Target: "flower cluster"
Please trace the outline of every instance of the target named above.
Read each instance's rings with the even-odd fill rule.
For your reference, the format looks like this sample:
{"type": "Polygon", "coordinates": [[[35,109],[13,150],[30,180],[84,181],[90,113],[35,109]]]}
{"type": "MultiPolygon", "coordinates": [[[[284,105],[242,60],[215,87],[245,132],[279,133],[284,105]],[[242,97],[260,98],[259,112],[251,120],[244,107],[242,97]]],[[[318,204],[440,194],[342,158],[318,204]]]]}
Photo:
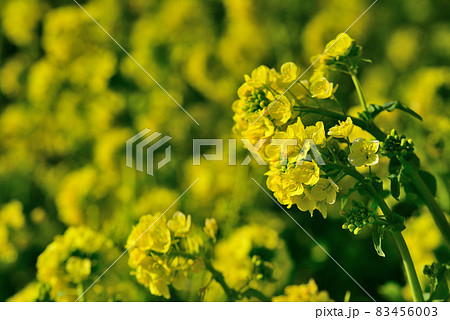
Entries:
{"type": "MultiPolygon", "coordinates": [[[[46,295],[52,301],[74,301],[83,294],[83,291],[97,279],[103,271],[107,269],[120,254],[118,250],[114,248],[112,241],[84,226],[78,227],[71,227],[62,235],[56,236],[54,241],[49,245],[38,258],[37,263],[37,279],[47,290],[46,295]]],[[[103,279],[102,284],[97,283],[86,293],[88,300],[107,301],[127,300],[127,291],[122,291],[119,287],[115,288],[110,282],[108,285],[108,279],[103,279]],[[103,287],[106,281],[107,285],[103,287]]],[[[105,278],[117,276],[112,273],[105,278]]]]}
{"type": "Polygon", "coordinates": [[[296,285],[291,285],[286,287],[284,291],[284,295],[277,296],[272,298],[272,302],[332,302],[327,291],[319,291],[316,283],[312,278],[306,284],[296,285]]]}
{"type": "Polygon", "coordinates": [[[328,42],[325,48],[323,53],[313,57],[310,59],[317,62],[314,65],[314,71],[313,75],[310,80],[313,83],[317,81],[323,81],[322,79],[328,75],[328,71],[331,70],[342,67],[345,63],[345,61],[359,55],[361,48],[355,44],[357,43],[347,34],[345,33],[339,33],[336,38],[328,42]]]}
{"type": "MultiPolygon", "coordinates": [[[[212,264],[218,271],[222,273],[225,281],[231,289],[238,290],[244,288],[250,288],[259,290],[265,294],[271,296],[277,289],[281,289],[289,279],[289,274],[292,267],[291,261],[284,241],[279,236],[277,231],[265,225],[253,223],[241,227],[235,230],[230,237],[217,242],[214,251],[214,257],[212,264]]],[[[223,299],[223,291],[214,281],[209,287],[205,299],[208,301],[215,301],[223,299]]]]}
{"type": "Polygon", "coordinates": [[[287,122],[296,118],[298,112],[294,110],[295,101],[301,101],[306,97],[307,93],[301,83],[295,82],[300,74],[300,68],[293,63],[289,62],[282,65],[280,72],[265,66],[261,66],[252,71],[251,75],[245,75],[245,82],[238,90],[238,95],[239,99],[234,102],[232,108],[235,113],[233,118],[236,123],[233,130],[240,136],[254,142],[264,138],[270,138],[275,132],[276,128],[284,128],[287,122]]]}
{"type": "Polygon", "coordinates": [[[25,224],[25,218],[22,209],[22,204],[17,201],[13,201],[3,206],[0,210],[0,244],[1,248],[0,255],[0,265],[14,263],[18,257],[18,246],[20,246],[20,239],[25,240],[26,236],[20,232],[23,231],[25,224]]]}
{"type": "MultiPolygon", "coordinates": [[[[166,221],[165,216],[160,214],[142,216],[139,221],[133,228],[128,238],[126,246],[129,250],[129,266],[133,269],[132,273],[138,282],[148,288],[151,294],[169,299],[171,296],[169,286],[172,285],[175,289],[182,290],[188,277],[189,273],[199,273],[204,267],[203,261],[199,256],[205,249],[205,240],[202,234],[191,228],[191,217],[177,211],[170,220],[166,221]]],[[[205,231],[210,238],[215,238],[217,231],[217,223],[213,218],[206,221],[205,231]]]]}
{"type": "MultiPolygon", "coordinates": [[[[262,139],[266,139],[259,151],[261,155],[270,165],[270,169],[267,173],[267,186],[272,191],[279,202],[289,208],[295,204],[300,210],[312,213],[317,208],[326,218],[327,212],[327,206],[334,203],[339,187],[330,179],[324,178],[316,160],[312,159],[303,161],[312,148],[325,148],[327,141],[324,123],[320,121],[311,126],[304,126],[296,110],[305,100],[313,98],[324,99],[333,95],[333,85],[324,79],[310,86],[308,81],[298,82],[299,67],[292,63],[284,63],[281,68],[281,72],[261,66],[254,70],[250,76],[245,76],[246,81],[238,90],[239,100],[235,101],[233,105],[235,125],[234,130],[241,138],[249,139],[254,145],[262,139]],[[269,143],[270,138],[272,142],[277,141],[281,143],[269,143]],[[293,140],[295,143],[286,143],[293,140]]],[[[332,129],[331,132],[351,132],[353,125],[350,120],[340,125],[342,129],[332,129]]]]}

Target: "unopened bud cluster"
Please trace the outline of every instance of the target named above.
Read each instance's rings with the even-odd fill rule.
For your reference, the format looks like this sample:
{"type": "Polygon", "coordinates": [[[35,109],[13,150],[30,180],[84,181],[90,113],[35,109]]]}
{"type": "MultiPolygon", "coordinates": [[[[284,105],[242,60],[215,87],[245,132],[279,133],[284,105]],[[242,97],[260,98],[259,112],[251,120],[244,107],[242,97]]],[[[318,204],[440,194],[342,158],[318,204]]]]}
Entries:
{"type": "Polygon", "coordinates": [[[354,201],[351,209],[342,212],[341,214],[346,220],[342,227],[343,229],[347,229],[356,235],[360,232],[365,225],[374,223],[375,219],[376,213],[370,210],[364,205],[361,203],[354,201]]]}
{"type": "Polygon", "coordinates": [[[412,140],[407,138],[403,135],[400,136],[394,128],[387,137],[385,141],[380,143],[380,147],[383,154],[390,158],[397,156],[405,156],[414,152],[414,144],[412,140]]]}

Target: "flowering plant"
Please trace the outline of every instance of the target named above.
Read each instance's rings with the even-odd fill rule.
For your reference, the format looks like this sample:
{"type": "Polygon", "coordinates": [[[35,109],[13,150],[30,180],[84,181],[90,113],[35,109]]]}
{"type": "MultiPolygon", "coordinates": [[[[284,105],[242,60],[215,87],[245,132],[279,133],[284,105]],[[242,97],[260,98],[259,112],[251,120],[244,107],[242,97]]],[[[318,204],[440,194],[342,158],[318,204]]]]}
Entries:
{"type": "MultiPolygon", "coordinates": [[[[380,113],[400,110],[420,120],[420,116],[405,105],[397,101],[380,104],[367,104],[357,75],[359,66],[363,62],[371,62],[362,57],[362,48],[344,32],[326,45],[324,53],[311,59],[315,62],[313,74],[308,80],[300,80],[300,68],[291,62],[282,65],[280,72],[262,65],[254,70],[250,76],[245,76],[245,82],[238,90],[239,99],[233,103],[235,125],[234,130],[240,137],[256,141],[264,138],[265,142],[259,150],[262,157],[270,163],[270,169],[266,173],[268,186],[280,204],[287,205],[288,209],[295,204],[300,211],[309,211],[312,216],[316,209],[326,219],[329,206],[336,204],[336,196],[342,189],[338,184],[347,176],[354,180],[353,186],[342,196],[341,213],[346,220],[342,227],[357,235],[364,228],[371,225],[376,252],[383,257],[382,240],[386,232],[391,234],[402,256],[406,274],[415,300],[423,302],[424,298],[408,248],[402,234],[406,212],[389,207],[386,200],[391,197],[402,204],[401,189],[406,197],[415,197],[418,206],[423,202],[428,208],[446,243],[450,247],[450,228],[446,217],[434,198],[436,181],[432,175],[421,168],[419,158],[415,153],[413,141],[397,133],[394,129],[387,135],[373,121],[380,113]],[[333,72],[346,74],[352,79],[362,110],[352,117],[336,96],[338,86],[327,80],[333,72]],[[307,126],[303,124],[303,117],[308,114],[318,114],[321,120],[307,126]],[[315,152],[311,145],[317,146],[320,156],[308,160],[300,150],[315,152]],[[354,191],[363,196],[362,201],[347,201],[354,191]],[[388,162],[388,174],[377,168],[382,160],[388,162]],[[337,124],[326,130],[324,122],[330,119],[337,124]],[[387,177],[390,182],[390,190],[385,190],[383,181],[387,177]],[[279,144],[279,139],[290,140],[295,139],[295,143],[279,144]],[[361,136],[350,139],[356,126],[361,136]]],[[[438,299],[432,288],[426,296],[438,299]]],[[[438,281],[443,283],[446,279],[442,275],[438,281]]],[[[448,289],[440,297],[448,297],[448,289]]]]}

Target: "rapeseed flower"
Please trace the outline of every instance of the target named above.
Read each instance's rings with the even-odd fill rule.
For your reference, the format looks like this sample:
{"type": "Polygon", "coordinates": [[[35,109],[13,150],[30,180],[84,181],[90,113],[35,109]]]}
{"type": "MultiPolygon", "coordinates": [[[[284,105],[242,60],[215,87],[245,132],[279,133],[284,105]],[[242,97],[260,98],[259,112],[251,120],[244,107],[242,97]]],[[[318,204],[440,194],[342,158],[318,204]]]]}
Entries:
{"type": "Polygon", "coordinates": [[[377,164],[379,160],[379,156],[377,152],[379,148],[379,141],[375,140],[369,141],[363,138],[359,138],[354,140],[350,148],[351,149],[350,153],[348,157],[348,161],[355,167],[368,166],[372,166],[377,164]]]}
{"type": "Polygon", "coordinates": [[[319,291],[318,287],[316,283],[313,279],[310,279],[307,284],[295,285],[291,285],[286,287],[284,291],[284,295],[273,297],[272,300],[274,302],[332,302],[327,291],[319,291]]]}
{"type": "Polygon", "coordinates": [[[325,77],[321,77],[323,78],[316,80],[310,84],[310,85],[309,89],[311,93],[313,98],[322,99],[332,98],[333,97],[333,93],[337,91],[337,86],[333,86],[333,83],[329,82],[325,77]]]}
{"type": "Polygon", "coordinates": [[[191,216],[189,215],[186,217],[182,212],[178,211],[173,216],[167,223],[168,228],[173,232],[176,237],[183,237],[187,233],[190,231],[191,223],[191,216]]]}
{"type": "Polygon", "coordinates": [[[344,33],[339,33],[336,38],[327,43],[325,50],[326,50],[326,55],[327,55],[334,58],[344,57],[348,55],[355,44],[355,42],[348,34],[344,33]]]}
{"type": "Polygon", "coordinates": [[[346,117],[348,118],[344,121],[339,121],[339,125],[337,125],[329,129],[328,134],[328,135],[333,137],[336,138],[348,138],[349,136],[352,132],[354,126],[351,117],[346,117]]]}
{"type": "MultiPolygon", "coordinates": [[[[114,248],[112,241],[84,226],[68,228],[63,235],[56,236],[54,241],[42,252],[37,261],[37,280],[42,284],[48,287],[48,295],[52,301],[75,301],[83,292],[83,287],[91,284],[110,265],[119,254],[118,250],[114,248]]],[[[85,294],[88,301],[102,301],[115,300],[118,295],[123,296],[124,292],[122,292],[116,287],[121,280],[118,279],[108,283],[108,290],[102,284],[96,283],[92,289],[85,294]]],[[[111,279],[118,277],[111,273],[111,279]]]]}

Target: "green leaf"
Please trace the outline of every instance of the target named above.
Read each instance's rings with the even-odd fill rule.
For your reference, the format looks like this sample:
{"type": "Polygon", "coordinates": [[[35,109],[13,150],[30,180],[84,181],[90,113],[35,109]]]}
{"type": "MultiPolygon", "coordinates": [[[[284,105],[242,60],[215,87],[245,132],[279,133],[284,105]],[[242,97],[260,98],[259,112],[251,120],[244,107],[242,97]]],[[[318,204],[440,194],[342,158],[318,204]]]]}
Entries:
{"type": "Polygon", "coordinates": [[[399,200],[400,194],[400,185],[399,180],[397,175],[393,174],[387,177],[390,179],[390,185],[391,195],[397,200],[399,200]]]}
{"type": "Polygon", "coordinates": [[[419,170],[419,173],[426,185],[427,185],[433,196],[436,196],[437,188],[437,184],[436,179],[432,174],[428,172],[423,170],[419,170]]]}
{"type": "Polygon", "coordinates": [[[394,109],[398,109],[403,111],[407,113],[421,121],[423,120],[421,116],[411,109],[405,105],[398,101],[395,103],[394,109]]]}
{"type": "Polygon", "coordinates": [[[392,211],[395,213],[407,218],[411,217],[414,213],[416,213],[419,207],[411,200],[405,199],[401,201],[392,206],[392,211]]]}
{"type": "Polygon", "coordinates": [[[397,175],[399,174],[402,167],[402,165],[400,161],[397,157],[394,157],[390,159],[389,166],[389,173],[392,174],[397,175]]]}
{"type": "Polygon", "coordinates": [[[392,218],[390,226],[393,230],[400,232],[402,231],[406,228],[404,223],[405,219],[404,217],[398,214],[394,213],[392,216],[392,218]]]}
{"type": "Polygon", "coordinates": [[[420,160],[416,154],[412,153],[405,156],[404,159],[412,164],[415,168],[420,168],[420,160]]]}
{"type": "Polygon", "coordinates": [[[360,181],[356,183],[354,187],[358,192],[359,194],[365,196],[363,195],[367,195],[369,194],[366,188],[366,185],[362,182],[360,181]]]}
{"type": "Polygon", "coordinates": [[[384,111],[392,112],[393,111],[397,109],[407,113],[416,118],[422,121],[422,117],[414,111],[405,105],[398,101],[391,101],[393,102],[389,102],[382,104],[384,105],[369,104],[368,111],[364,111],[369,114],[364,115],[366,116],[364,117],[374,119],[377,115],[384,111]]]}
{"type": "Polygon", "coordinates": [[[450,275],[450,266],[446,264],[442,264],[434,262],[430,265],[426,265],[424,268],[424,273],[430,280],[430,296],[428,301],[446,301],[450,295],[449,291],[448,282],[450,275]]]}
{"type": "Polygon", "coordinates": [[[383,192],[383,184],[382,180],[378,177],[373,177],[371,180],[371,182],[376,191],[380,194],[384,193],[383,192]]]}
{"type": "Polygon", "coordinates": [[[430,297],[430,300],[433,301],[433,300],[446,301],[449,297],[449,289],[446,277],[444,276],[436,280],[438,281],[438,282],[435,288],[435,289],[430,297]]]}
{"type": "Polygon", "coordinates": [[[372,237],[375,249],[378,255],[382,257],[385,257],[385,254],[382,249],[382,241],[384,234],[385,229],[384,226],[377,224],[376,223],[373,227],[372,233],[372,237]]]}

